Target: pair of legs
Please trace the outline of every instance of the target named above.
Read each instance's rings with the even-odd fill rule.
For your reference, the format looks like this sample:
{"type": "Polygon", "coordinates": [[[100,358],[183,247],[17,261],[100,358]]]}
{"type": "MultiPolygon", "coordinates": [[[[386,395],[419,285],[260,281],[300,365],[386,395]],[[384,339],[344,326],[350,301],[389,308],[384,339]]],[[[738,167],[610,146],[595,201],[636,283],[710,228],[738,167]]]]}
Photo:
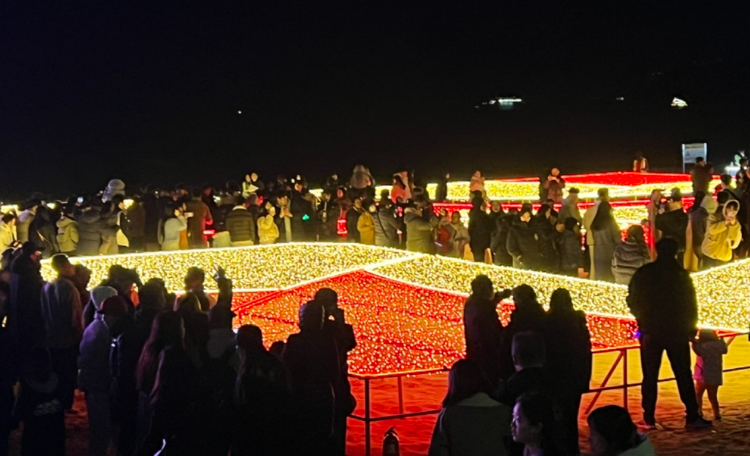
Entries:
{"type": "Polygon", "coordinates": [[[658,390],[658,379],[663,353],[666,352],[677,383],[680,398],[685,406],[687,424],[695,421],[699,416],[699,412],[694,385],[692,380],[690,347],[689,340],[667,340],[651,335],[643,334],[640,339],[641,346],[640,350],[641,364],[643,373],[642,390],[642,406],[644,414],[644,421],[651,425],[655,424],[655,413],[658,390]]]}
{"type": "Polygon", "coordinates": [[[703,406],[703,399],[704,393],[707,393],[709,402],[711,405],[715,419],[720,419],[721,417],[720,408],[717,395],[718,391],[718,385],[711,385],[701,382],[696,382],[695,389],[696,387],[696,398],[699,412],[702,412],[703,406]]]}

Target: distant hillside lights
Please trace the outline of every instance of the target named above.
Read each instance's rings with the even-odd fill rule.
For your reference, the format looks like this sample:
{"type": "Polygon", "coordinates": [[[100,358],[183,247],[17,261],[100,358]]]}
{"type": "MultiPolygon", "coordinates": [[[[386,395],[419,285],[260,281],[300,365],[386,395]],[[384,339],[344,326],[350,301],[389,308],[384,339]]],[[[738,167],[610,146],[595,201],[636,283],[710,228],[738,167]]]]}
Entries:
{"type": "Polygon", "coordinates": [[[476,106],[477,110],[483,107],[489,107],[501,109],[503,110],[512,109],[518,104],[523,103],[523,100],[518,97],[512,96],[510,97],[496,97],[489,100],[490,101],[483,102],[481,106],[476,106]]]}

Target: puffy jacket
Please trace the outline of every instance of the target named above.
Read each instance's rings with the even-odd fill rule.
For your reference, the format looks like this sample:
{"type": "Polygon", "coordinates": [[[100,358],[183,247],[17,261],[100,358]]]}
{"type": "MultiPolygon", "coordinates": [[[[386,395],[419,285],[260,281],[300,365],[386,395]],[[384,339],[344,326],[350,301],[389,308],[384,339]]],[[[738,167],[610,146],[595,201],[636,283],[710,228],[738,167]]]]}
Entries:
{"type": "Polygon", "coordinates": [[[180,236],[180,232],[187,229],[187,224],[183,216],[173,217],[166,220],[163,224],[163,230],[160,230],[159,234],[159,238],[162,250],[179,250],[180,236]]]}
{"type": "Polygon", "coordinates": [[[252,214],[243,206],[236,206],[226,217],[225,224],[227,231],[229,231],[232,242],[239,242],[254,241],[256,232],[255,223],[252,214]]]}
{"type": "Polygon", "coordinates": [[[54,281],[45,285],[41,297],[41,313],[46,335],[46,347],[52,349],[63,349],[78,346],[83,332],[83,309],[78,291],[70,280],[65,278],[59,278],[54,281]]]}
{"type": "Polygon", "coordinates": [[[553,272],[557,270],[559,263],[559,259],[556,242],[557,238],[557,232],[549,219],[542,215],[534,218],[530,223],[533,230],[537,235],[539,252],[541,256],[542,264],[542,269],[549,272],[553,272]]]}
{"type": "Polygon", "coordinates": [[[270,215],[262,216],[257,220],[258,229],[258,233],[260,244],[274,244],[279,237],[279,231],[278,227],[275,222],[273,216],[269,214],[270,215]]]}
{"type": "Polygon", "coordinates": [[[126,216],[128,220],[128,236],[134,238],[142,238],[145,236],[146,212],[143,203],[135,203],[126,210],[126,216]]]}
{"type": "Polygon", "coordinates": [[[100,212],[93,208],[88,211],[82,212],[75,218],[78,226],[78,242],[75,253],[79,256],[93,256],[98,254],[101,241],[101,236],[102,222],[100,212]]]}
{"type": "Polygon", "coordinates": [[[688,222],[688,215],[681,209],[670,211],[656,216],[656,228],[660,230],[665,237],[671,237],[678,241],[680,247],[684,252],[686,241],[686,233],[688,222]]]}
{"type": "Polygon", "coordinates": [[[506,248],[509,254],[517,261],[520,259],[520,263],[524,269],[538,269],[542,262],[538,242],[538,236],[531,227],[529,223],[523,222],[519,220],[515,220],[509,231],[506,248]]]}
{"type": "Polygon", "coordinates": [[[404,218],[407,230],[407,241],[406,246],[408,251],[424,253],[431,253],[433,246],[433,229],[438,226],[439,220],[433,215],[429,221],[425,220],[415,208],[407,208],[405,212],[404,218]]]}
{"type": "Polygon", "coordinates": [[[360,235],[357,228],[358,222],[361,212],[353,207],[351,207],[346,213],[347,240],[354,242],[360,242],[360,235]]]}
{"type": "Polygon", "coordinates": [[[373,216],[375,228],[375,245],[379,246],[394,247],[398,246],[398,235],[397,231],[399,226],[399,222],[395,217],[393,212],[385,208],[380,208],[373,216]]]}
{"type": "Polygon", "coordinates": [[[577,272],[578,269],[583,267],[583,255],[579,236],[574,232],[570,230],[565,230],[558,240],[558,250],[560,253],[560,264],[562,272],[577,272]]]}
{"type": "Polygon", "coordinates": [[[579,209],[576,203],[573,202],[569,196],[563,200],[562,205],[559,212],[558,219],[559,220],[564,222],[567,218],[571,217],[575,219],[580,223],[583,221],[582,217],[579,209]]]}
{"type": "Polygon", "coordinates": [[[3,251],[13,245],[16,240],[16,235],[13,228],[4,222],[0,222],[0,250],[3,251]]]}
{"type": "Polygon", "coordinates": [[[32,222],[35,217],[35,214],[28,210],[24,210],[18,217],[17,224],[17,238],[18,242],[22,244],[29,240],[29,232],[30,226],[32,222]]]}
{"type": "Polygon", "coordinates": [[[57,237],[58,244],[61,252],[68,254],[76,252],[77,246],[79,240],[78,225],[75,221],[67,217],[63,217],[56,222],[58,230],[57,237]]]}
{"type": "Polygon", "coordinates": [[[110,363],[109,365],[110,348],[112,344],[112,337],[109,329],[101,317],[97,317],[85,330],[81,341],[78,362],[79,373],[78,380],[78,385],[80,389],[86,392],[108,392],[111,384],[110,363]]]}
{"type": "Polygon", "coordinates": [[[612,271],[616,283],[628,285],[637,269],[649,262],[650,258],[649,252],[646,245],[641,245],[630,239],[628,239],[618,245],[615,249],[612,261],[612,271]]]}
{"type": "Polygon", "coordinates": [[[501,215],[495,218],[495,228],[491,235],[491,249],[494,256],[494,264],[499,265],[512,265],[512,258],[507,249],[507,241],[508,235],[512,221],[512,216],[508,215],[501,215]]]}
{"type": "Polygon", "coordinates": [[[475,207],[470,211],[469,218],[469,224],[468,228],[470,237],[470,247],[473,252],[484,251],[491,246],[491,237],[494,227],[488,214],[479,207],[475,207]]]}
{"type": "Polygon", "coordinates": [[[733,249],[737,248],[742,240],[741,225],[737,222],[731,225],[726,225],[724,215],[722,212],[711,214],[708,219],[708,223],[705,237],[702,246],[702,251],[704,255],[710,258],[726,262],[732,260],[732,253],[733,249]]]}
{"type": "Polygon", "coordinates": [[[365,211],[358,217],[357,225],[357,229],[360,234],[360,243],[368,245],[375,245],[375,229],[373,216],[369,212],[365,211]]]}

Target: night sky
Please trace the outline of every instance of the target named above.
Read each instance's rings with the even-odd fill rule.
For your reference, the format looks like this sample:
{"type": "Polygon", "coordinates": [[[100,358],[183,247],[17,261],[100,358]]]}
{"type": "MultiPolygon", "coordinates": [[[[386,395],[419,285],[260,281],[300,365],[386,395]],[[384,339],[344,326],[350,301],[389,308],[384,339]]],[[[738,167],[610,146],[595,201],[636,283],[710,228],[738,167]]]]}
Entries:
{"type": "Polygon", "coordinates": [[[57,0],[52,2],[4,2],[0,9],[0,199],[27,197],[34,189],[57,196],[101,188],[109,178],[120,177],[132,188],[138,183],[222,183],[255,169],[267,180],[279,173],[305,173],[314,183],[334,170],[347,177],[355,163],[365,163],[380,178],[407,166],[425,181],[447,170],[464,180],[475,167],[492,177],[537,174],[553,164],[570,173],[628,168],[635,150],[642,150],[657,169],[679,168],[681,142],[709,142],[709,160],[723,167],[738,149],[750,149],[750,27],[745,10],[708,2],[647,2],[625,1],[569,2],[410,2],[220,1],[82,2],[57,0]],[[520,96],[526,103],[511,111],[474,108],[500,94],[520,96]],[[668,107],[674,95],[686,100],[690,107],[680,111],[668,107]]]}

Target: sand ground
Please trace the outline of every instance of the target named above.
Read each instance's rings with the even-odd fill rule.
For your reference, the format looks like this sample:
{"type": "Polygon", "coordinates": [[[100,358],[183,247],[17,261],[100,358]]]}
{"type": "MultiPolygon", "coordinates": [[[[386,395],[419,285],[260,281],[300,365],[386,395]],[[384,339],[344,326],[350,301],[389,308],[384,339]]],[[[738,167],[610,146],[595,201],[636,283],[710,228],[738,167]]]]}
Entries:
{"type": "MultiPolygon", "coordinates": [[[[719,391],[723,420],[712,429],[701,431],[684,431],[684,413],[674,381],[660,384],[657,417],[660,429],[649,433],[659,456],[729,456],[750,454],[750,369],[725,374],[725,383],[719,391]]],[[[402,456],[426,455],[435,419],[435,414],[415,418],[379,422],[372,425],[372,455],[380,455],[382,436],[389,427],[395,426],[400,438],[402,456]]],[[[437,409],[447,386],[447,375],[441,374],[403,379],[405,412],[437,409]]],[[[77,395],[77,415],[67,417],[67,455],[72,456],[87,456],[88,427],[83,396],[77,395]]],[[[393,379],[372,381],[373,416],[398,413],[397,382],[393,379]]],[[[725,368],[750,365],[750,344],[745,336],[740,336],[731,346],[725,361],[725,368]]],[[[347,454],[354,456],[365,455],[364,424],[350,419],[347,454]]],[[[599,386],[615,359],[616,354],[595,355],[593,386],[599,386]]],[[[640,420],[640,400],[639,387],[634,387],[628,393],[628,406],[635,421],[640,420]]],[[[628,354],[630,382],[639,382],[641,377],[638,353],[636,349],[628,354]]],[[[588,450],[584,411],[593,398],[592,394],[584,396],[579,424],[581,431],[581,442],[584,453],[588,450]]],[[[603,393],[596,405],[623,404],[622,390],[603,393]]],[[[358,414],[364,414],[363,385],[361,381],[353,381],[353,390],[359,401],[358,414]]],[[[20,430],[12,435],[11,455],[19,455],[20,430]]],[[[610,385],[622,384],[622,367],[612,377],[610,385]]],[[[672,376],[665,358],[661,369],[663,378],[672,376]]],[[[710,415],[707,400],[705,404],[706,414],[710,415]]]]}

